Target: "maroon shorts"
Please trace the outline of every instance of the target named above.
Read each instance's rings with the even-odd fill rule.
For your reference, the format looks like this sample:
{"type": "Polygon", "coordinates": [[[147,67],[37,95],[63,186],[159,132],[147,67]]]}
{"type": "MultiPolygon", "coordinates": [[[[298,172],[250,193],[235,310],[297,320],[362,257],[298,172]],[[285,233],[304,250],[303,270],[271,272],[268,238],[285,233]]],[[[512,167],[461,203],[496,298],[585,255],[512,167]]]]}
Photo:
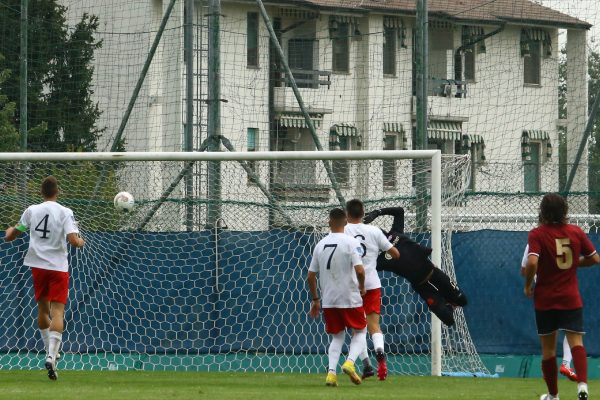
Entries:
{"type": "Polygon", "coordinates": [[[367,325],[365,312],[363,307],[349,308],[324,308],[323,312],[326,328],[326,332],[332,334],[336,334],[342,331],[346,328],[359,329],[357,330],[364,329],[367,325]]]}
{"type": "Polygon", "coordinates": [[[363,306],[364,310],[367,315],[374,313],[381,314],[381,288],[372,289],[367,291],[363,298],[363,306]]]}
{"type": "Polygon", "coordinates": [[[69,272],[54,271],[38,268],[31,268],[35,293],[35,300],[38,301],[44,299],[50,302],[58,302],[63,304],[67,304],[69,280],[69,272]]]}

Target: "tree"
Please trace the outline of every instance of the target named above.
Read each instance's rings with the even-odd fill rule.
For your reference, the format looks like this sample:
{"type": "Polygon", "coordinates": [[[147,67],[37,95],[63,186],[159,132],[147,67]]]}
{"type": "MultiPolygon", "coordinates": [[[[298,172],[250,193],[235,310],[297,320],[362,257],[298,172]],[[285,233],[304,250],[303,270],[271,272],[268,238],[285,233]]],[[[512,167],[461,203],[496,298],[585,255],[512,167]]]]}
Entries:
{"type": "MultiPolygon", "coordinates": [[[[9,152],[18,150],[19,146],[19,135],[14,126],[14,122],[16,106],[14,102],[10,102],[7,96],[2,93],[0,89],[0,152],[9,152]]],[[[10,75],[11,71],[5,69],[0,71],[0,88],[10,75]]],[[[0,53],[0,64],[2,63],[3,57],[0,53]]]]}
{"type": "MultiPolygon", "coordinates": [[[[54,0],[30,0],[29,6],[28,51],[28,125],[32,127],[28,134],[28,149],[35,151],[95,151],[97,138],[104,129],[97,126],[97,121],[101,113],[97,105],[92,100],[93,91],[92,84],[94,51],[102,45],[93,37],[98,27],[98,18],[87,14],[83,15],[79,23],[74,27],[68,27],[66,20],[66,8],[60,5],[54,0]]],[[[13,126],[18,127],[20,115],[19,104],[20,90],[19,58],[20,50],[20,0],[6,0],[0,13],[0,34],[4,38],[0,43],[0,52],[7,57],[0,61],[0,70],[7,69],[13,73],[0,85],[0,89],[7,97],[7,101],[16,105],[16,116],[13,126]]]]}

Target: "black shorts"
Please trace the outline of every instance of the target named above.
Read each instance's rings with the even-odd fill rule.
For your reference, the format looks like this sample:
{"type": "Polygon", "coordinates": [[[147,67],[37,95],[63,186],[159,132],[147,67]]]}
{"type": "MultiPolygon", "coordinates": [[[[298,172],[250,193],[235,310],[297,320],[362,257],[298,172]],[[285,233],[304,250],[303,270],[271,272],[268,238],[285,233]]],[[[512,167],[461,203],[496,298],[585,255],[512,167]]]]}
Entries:
{"type": "Polygon", "coordinates": [[[564,310],[535,310],[538,335],[547,335],[559,330],[564,330],[584,334],[583,309],[579,308],[580,309],[564,310]]]}

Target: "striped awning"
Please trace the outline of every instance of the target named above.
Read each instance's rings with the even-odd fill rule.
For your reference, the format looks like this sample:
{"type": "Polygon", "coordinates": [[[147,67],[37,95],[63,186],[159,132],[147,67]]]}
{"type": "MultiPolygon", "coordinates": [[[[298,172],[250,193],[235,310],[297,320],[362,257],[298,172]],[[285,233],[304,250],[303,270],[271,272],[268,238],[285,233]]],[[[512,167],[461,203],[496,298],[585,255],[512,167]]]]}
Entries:
{"type": "Polygon", "coordinates": [[[477,134],[464,134],[462,137],[464,147],[468,148],[474,145],[480,144],[484,144],[484,140],[482,136],[477,134]]]}
{"type": "Polygon", "coordinates": [[[361,136],[358,131],[358,130],[354,125],[345,123],[341,123],[343,124],[336,124],[331,127],[330,132],[339,136],[345,136],[356,137],[361,136]]]}
{"type": "Polygon", "coordinates": [[[330,18],[330,22],[334,21],[338,23],[347,23],[353,25],[357,25],[358,23],[358,18],[356,17],[351,16],[331,15],[330,18]]]}
{"type": "Polygon", "coordinates": [[[450,121],[430,121],[428,126],[427,133],[428,139],[437,140],[443,140],[460,141],[462,137],[462,128],[460,122],[450,121]]]}
{"type": "Polygon", "coordinates": [[[549,141],[550,140],[550,136],[548,132],[547,131],[537,130],[525,130],[523,133],[524,137],[525,135],[531,140],[549,141]]]}
{"type": "MultiPolygon", "coordinates": [[[[276,117],[279,122],[279,126],[283,127],[304,128],[309,128],[304,117],[302,114],[281,114],[276,117]]],[[[322,121],[322,114],[317,114],[315,115],[311,115],[311,119],[316,128],[320,128],[322,121]]]]}
{"type": "Polygon", "coordinates": [[[521,30],[521,55],[524,56],[530,54],[530,42],[542,42],[544,49],[544,53],[547,57],[552,55],[552,39],[550,33],[542,29],[536,28],[526,28],[521,30]]]}
{"type": "Polygon", "coordinates": [[[400,133],[404,132],[402,124],[397,122],[384,122],[383,127],[383,131],[385,132],[396,133],[400,133]]]}

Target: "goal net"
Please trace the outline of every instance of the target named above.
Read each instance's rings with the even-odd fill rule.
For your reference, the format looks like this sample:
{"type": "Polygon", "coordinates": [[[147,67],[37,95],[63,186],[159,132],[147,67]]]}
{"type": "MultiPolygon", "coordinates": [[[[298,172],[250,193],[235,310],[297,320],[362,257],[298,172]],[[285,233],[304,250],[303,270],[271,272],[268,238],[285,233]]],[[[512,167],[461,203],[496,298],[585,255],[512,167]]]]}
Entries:
{"type": "MultiPolygon", "coordinates": [[[[313,152],[313,159],[302,158],[295,152],[245,153],[246,160],[224,159],[241,153],[191,153],[186,161],[123,161],[127,154],[116,162],[86,161],[85,156],[100,158],[102,154],[69,154],[75,161],[36,161],[51,158],[53,154],[37,154],[22,162],[0,160],[0,217],[3,226],[15,225],[26,206],[41,202],[38,188],[43,177],[52,174],[60,181],[60,203],[73,209],[86,245],[82,250],[70,249],[71,280],[60,369],[267,371],[324,372],[328,340],[322,321],[308,318],[309,297],[305,281],[312,250],[317,241],[327,232],[327,212],[350,198],[361,198],[369,209],[402,205],[406,212],[405,233],[441,253],[441,268],[454,278],[451,244],[452,218],[444,218],[439,230],[442,245],[436,243],[435,216],[448,215],[463,201],[470,160],[465,156],[444,157],[441,162],[441,210],[436,210],[436,173],[430,156],[439,152],[381,152],[352,152],[353,160],[343,159],[349,152],[313,152]],[[137,206],[128,214],[114,209],[113,196],[121,190],[133,193],[137,206]],[[182,177],[193,172],[193,191],[187,195],[182,177]],[[317,160],[335,154],[336,160],[317,160]],[[409,159],[418,153],[422,159],[409,159]]],[[[441,372],[488,373],[475,350],[463,312],[457,308],[455,327],[438,329],[424,303],[402,277],[383,272],[382,328],[385,336],[391,374],[432,374],[432,344],[441,348],[441,372]]],[[[43,345],[36,327],[36,311],[29,269],[22,264],[29,241],[26,233],[13,242],[0,244],[0,283],[4,294],[0,303],[0,364],[4,368],[38,369],[44,361],[43,345]]],[[[391,217],[379,217],[374,224],[389,230],[391,217]]]]}

